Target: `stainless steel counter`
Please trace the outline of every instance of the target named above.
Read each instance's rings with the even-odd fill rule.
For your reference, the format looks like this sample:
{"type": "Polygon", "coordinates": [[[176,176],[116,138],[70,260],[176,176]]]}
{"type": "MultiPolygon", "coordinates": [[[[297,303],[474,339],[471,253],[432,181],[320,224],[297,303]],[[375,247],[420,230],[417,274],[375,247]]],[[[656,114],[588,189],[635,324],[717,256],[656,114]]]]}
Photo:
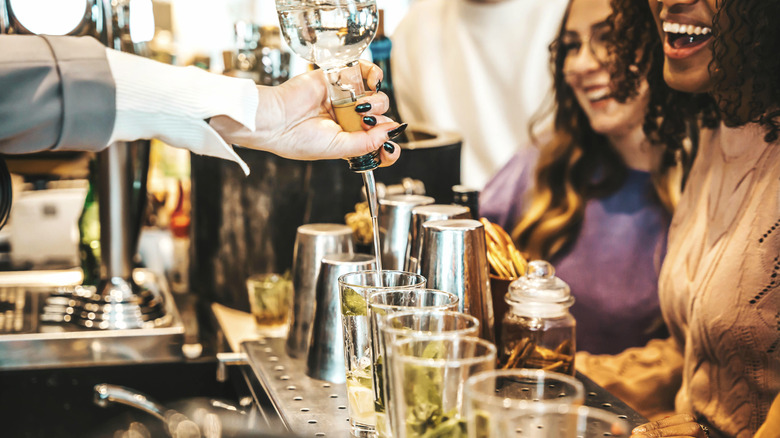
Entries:
{"type": "Polygon", "coordinates": [[[270,401],[284,428],[298,436],[305,437],[323,437],[327,436],[344,437],[349,436],[349,417],[347,406],[346,388],[344,384],[336,384],[311,378],[305,374],[306,360],[289,357],[285,351],[285,340],[280,338],[267,338],[242,343],[241,347],[247,357],[247,361],[270,401]]]}
{"type": "MultiPolygon", "coordinates": [[[[246,355],[251,369],[262,388],[256,388],[267,395],[273,410],[286,430],[300,437],[349,437],[349,419],[347,404],[346,388],[344,384],[335,384],[311,378],[305,374],[306,366],[305,359],[290,358],[286,353],[285,340],[276,337],[242,342],[241,349],[246,355]]],[[[586,405],[607,410],[617,414],[628,421],[632,426],[645,423],[647,420],[614,396],[583,375],[578,374],[577,378],[585,385],[586,405]]]]}
{"type": "Polygon", "coordinates": [[[183,359],[182,348],[184,341],[184,325],[165,282],[157,280],[152,273],[138,269],[134,274],[139,284],[155,284],[153,293],[162,299],[166,316],[166,325],[124,330],[102,330],[81,328],[75,324],[42,322],[46,297],[71,289],[81,283],[81,271],[76,269],[58,271],[37,271],[4,273],[0,278],[0,306],[3,310],[0,314],[0,369],[17,369],[78,366],[87,366],[179,360],[183,359]]]}

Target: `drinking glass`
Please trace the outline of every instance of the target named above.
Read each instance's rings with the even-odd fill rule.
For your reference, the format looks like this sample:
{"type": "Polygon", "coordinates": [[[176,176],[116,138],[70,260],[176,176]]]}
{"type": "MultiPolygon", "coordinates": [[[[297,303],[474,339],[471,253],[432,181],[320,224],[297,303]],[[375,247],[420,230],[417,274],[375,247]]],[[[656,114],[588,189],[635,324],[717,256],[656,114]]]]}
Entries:
{"type": "Polygon", "coordinates": [[[392,353],[392,387],[389,399],[394,405],[398,421],[393,423],[393,436],[397,438],[438,437],[447,437],[458,438],[466,436],[466,420],[463,401],[463,385],[468,377],[479,372],[494,369],[496,361],[496,348],[492,343],[476,337],[456,337],[444,335],[433,335],[422,337],[411,337],[400,339],[391,345],[392,353]]]}
{"type": "Polygon", "coordinates": [[[378,413],[377,424],[377,430],[380,437],[392,436],[392,430],[396,430],[399,426],[390,426],[399,420],[393,402],[389,398],[391,393],[392,381],[391,365],[392,361],[392,344],[398,340],[410,337],[423,337],[437,335],[444,335],[454,337],[479,336],[480,321],[473,316],[455,311],[430,311],[410,308],[404,311],[388,315],[382,318],[378,318],[379,332],[379,342],[374,341],[375,352],[379,351],[384,355],[385,367],[384,380],[382,386],[383,394],[385,398],[386,420],[383,424],[383,417],[378,413]]]}
{"type": "Polygon", "coordinates": [[[412,309],[429,312],[433,311],[456,310],[458,306],[458,297],[451,293],[433,289],[416,289],[412,290],[395,289],[378,291],[371,294],[368,301],[368,312],[371,333],[373,368],[374,397],[378,436],[388,437],[391,433],[387,424],[385,399],[387,392],[385,388],[386,377],[387,355],[379,331],[380,320],[392,314],[412,309]]]}
{"type": "Polygon", "coordinates": [[[376,423],[372,371],[371,339],[367,300],[371,293],[385,290],[420,289],[425,287],[425,279],[421,275],[402,271],[360,271],[341,275],[338,280],[342,319],[348,403],[352,436],[360,437],[372,437],[376,435],[376,423]]]}
{"type": "MultiPolygon", "coordinates": [[[[530,424],[527,417],[533,415],[536,406],[551,405],[559,407],[561,411],[570,412],[569,407],[581,406],[584,402],[584,387],[582,383],[570,375],[538,369],[510,369],[488,371],[471,376],[466,383],[464,391],[470,437],[493,437],[516,436],[516,423],[530,424]],[[521,413],[530,410],[531,414],[517,418],[521,413]]],[[[522,436],[527,436],[528,429],[524,427],[522,436]]]]}
{"type": "Polygon", "coordinates": [[[489,412],[470,411],[468,415],[468,437],[491,438],[514,438],[518,437],[531,438],[601,438],[606,437],[629,438],[631,429],[627,421],[615,414],[601,409],[578,405],[550,403],[538,403],[526,401],[525,405],[505,408],[500,412],[493,410],[489,412]]]}
{"type": "Polygon", "coordinates": [[[249,299],[251,312],[254,316],[258,333],[270,337],[285,337],[288,330],[293,292],[290,276],[271,273],[266,274],[256,274],[248,277],[246,283],[249,299]]]}

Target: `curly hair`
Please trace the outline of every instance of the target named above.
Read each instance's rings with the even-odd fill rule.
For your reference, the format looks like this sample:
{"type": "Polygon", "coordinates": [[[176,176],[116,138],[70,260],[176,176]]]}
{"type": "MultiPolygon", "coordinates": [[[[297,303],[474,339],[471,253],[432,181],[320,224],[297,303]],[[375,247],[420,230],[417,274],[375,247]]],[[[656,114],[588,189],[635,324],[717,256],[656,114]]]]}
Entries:
{"type": "MultiPolygon", "coordinates": [[[[565,79],[563,67],[567,49],[555,42],[550,46],[554,93],[554,130],[552,140],[542,147],[536,170],[534,187],[531,193],[530,206],[520,221],[512,230],[512,236],[522,251],[532,258],[549,259],[576,239],[581,227],[587,201],[614,193],[624,182],[627,175],[627,168],[622,159],[605,137],[592,129],[588,118],[565,79]]],[[[673,172],[680,161],[689,162],[690,148],[682,147],[689,135],[689,119],[683,118],[674,119],[662,118],[661,102],[671,101],[674,92],[665,85],[661,78],[650,83],[648,112],[643,127],[645,131],[653,133],[647,137],[653,147],[673,146],[665,149],[661,163],[652,173],[656,193],[663,204],[671,209],[675,203],[682,184],[673,172]]],[[[565,29],[571,6],[571,1],[564,15],[556,41],[560,41],[565,29]]],[[[634,69],[629,72],[635,78],[637,87],[645,75],[634,69]]],[[[659,75],[657,62],[647,62],[652,74],[659,75]]],[[[636,89],[632,89],[632,94],[624,93],[623,101],[637,95],[636,89]]],[[[642,56],[647,56],[652,52],[648,51],[642,56]]]]}
{"type": "Polygon", "coordinates": [[[722,0],[713,21],[714,39],[712,47],[713,57],[709,67],[714,79],[713,94],[722,113],[723,119],[727,126],[741,126],[748,123],[758,123],[766,129],[765,141],[770,142],[777,140],[780,129],[780,61],[778,54],[780,47],[780,31],[774,21],[780,16],[780,0],[722,0]]]}
{"type": "MultiPolygon", "coordinates": [[[[648,118],[663,116],[663,123],[655,124],[649,119],[645,126],[646,134],[650,137],[679,129],[672,126],[663,126],[676,120],[694,118],[706,127],[715,127],[721,120],[728,126],[742,126],[748,123],[757,123],[766,129],[765,142],[775,141],[780,133],[780,59],[777,55],[780,44],[780,30],[772,21],[780,15],[780,0],[720,0],[713,21],[712,61],[708,67],[712,78],[712,88],[710,94],[698,95],[670,90],[667,96],[651,105],[652,114],[648,114],[648,118]]],[[[652,89],[662,82],[663,51],[660,37],[649,5],[646,1],[626,0],[611,0],[613,9],[612,19],[617,25],[611,41],[615,55],[612,74],[618,100],[624,100],[636,94],[640,76],[638,72],[650,67],[649,79],[652,89]]],[[[675,145],[667,144],[672,154],[675,145]]]]}

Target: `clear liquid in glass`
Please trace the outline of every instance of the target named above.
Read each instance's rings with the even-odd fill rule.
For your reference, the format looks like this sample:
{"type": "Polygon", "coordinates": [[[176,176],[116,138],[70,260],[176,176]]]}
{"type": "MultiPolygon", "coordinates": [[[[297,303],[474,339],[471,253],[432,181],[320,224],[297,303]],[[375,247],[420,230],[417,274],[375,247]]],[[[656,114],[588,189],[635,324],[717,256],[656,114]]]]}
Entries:
{"type": "Polygon", "coordinates": [[[372,372],[371,348],[369,344],[368,319],[367,315],[342,315],[344,339],[347,372],[346,373],[346,385],[349,407],[350,419],[353,429],[352,436],[359,436],[361,430],[372,430],[376,425],[372,372]]]}
{"type": "Polygon", "coordinates": [[[353,61],[357,60],[370,43],[376,33],[378,18],[376,0],[358,0],[350,1],[328,0],[277,0],[276,5],[281,29],[287,43],[296,54],[324,69],[340,68],[353,61]]]}

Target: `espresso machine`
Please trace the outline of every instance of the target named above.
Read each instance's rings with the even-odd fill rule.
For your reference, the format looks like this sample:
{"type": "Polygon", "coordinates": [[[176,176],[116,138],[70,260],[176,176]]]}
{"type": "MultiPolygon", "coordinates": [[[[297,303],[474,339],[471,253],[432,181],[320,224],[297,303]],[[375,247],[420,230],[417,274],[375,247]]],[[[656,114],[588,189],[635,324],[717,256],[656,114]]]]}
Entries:
{"type": "MultiPolygon", "coordinates": [[[[0,282],[0,312],[6,319],[0,322],[0,368],[53,363],[60,364],[109,363],[142,358],[161,359],[180,357],[184,334],[184,327],[164,279],[148,271],[134,268],[134,259],[145,212],[150,143],[146,141],[115,142],[97,154],[98,168],[97,190],[100,220],[100,278],[96,285],[81,284],[80,270],[5,274],[0,282]]],[[[50,34],[95,37],[109,48],[142,55],[155,32],[151,0],[0,0],[0,34],[50,34]]]]}

